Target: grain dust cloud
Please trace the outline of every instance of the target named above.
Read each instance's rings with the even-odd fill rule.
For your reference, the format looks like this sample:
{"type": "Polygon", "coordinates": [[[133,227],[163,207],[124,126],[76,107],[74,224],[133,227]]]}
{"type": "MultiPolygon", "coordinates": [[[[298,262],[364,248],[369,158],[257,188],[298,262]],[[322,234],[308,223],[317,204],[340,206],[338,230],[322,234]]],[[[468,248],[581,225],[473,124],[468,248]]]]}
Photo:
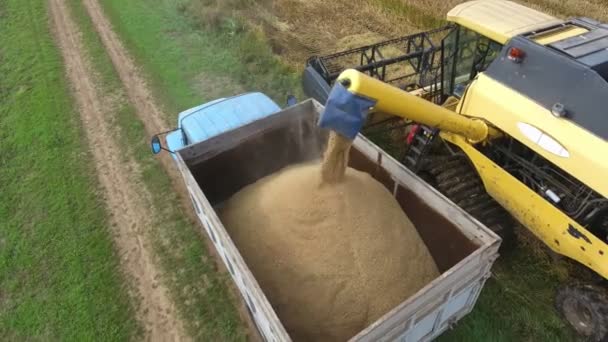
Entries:
{"type": "Polygon", "coordinates": [[[291,337],[295,341],[345,341],[352,337],[437,277],[439,273],[431,255],[411,222],[390,193],[368,174],[347,167],[351,142],[332,132],[323,161],[289,166],[244,188],[227,201],[220,214],[222,221],[291,337]]]}

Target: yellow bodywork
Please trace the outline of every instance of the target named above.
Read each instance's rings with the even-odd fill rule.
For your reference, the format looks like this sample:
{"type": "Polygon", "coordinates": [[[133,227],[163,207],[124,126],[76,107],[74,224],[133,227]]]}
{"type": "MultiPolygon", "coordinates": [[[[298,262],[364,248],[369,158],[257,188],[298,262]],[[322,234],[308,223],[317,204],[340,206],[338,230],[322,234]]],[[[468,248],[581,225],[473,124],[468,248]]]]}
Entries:
{"type": "Polygon", "coordinates": [[[445,132],[440,132],[442,137],[460,147],[467,155],[477,170],[483,182],[487,192],[508,211],[522,224],[530,230],[549,247],[557,253],[570,257],[593,270],[608,280],[608,245],[581,226],[540,196],[481,153],[472,145],[460,136],[445,132]],[[575,234],[571,232],[577,232],[582,235],[575,234]]]}
{"type": "Polygon", "coordinates": [[[463,103],[459,103],[455,112],[353,70],[346,70],[338,79],[351,92],[377,101],[373,110],[409,119],[432,127],[441,128],[441,137],[460,147],[467,155],[478,172],[488,193],[518,220],[552,249],[581,263],[608,279],[608,245],[481,153],[474,144],[483,141],[488,141],[502,134],[512,136],[604,196],[608,198],[608,184],[604,175],[608,167],[608,143],[593,135],[566,119],[554,117],[548,110],[507,87],[482,74],[470,85],[463,103]],[[560,143],[558,152],[569,157],[561,156],[547,150],[541,140],[533,141],[521,127],[534,127],[545,136],[550,137],[545,132],[551,132],[551,141],[560,143]]]}
{"type": "Polygon", "coordinates": [[[353,69],[349,69],[341,73],[336,82],[347,84],[346,88],[352,93],[376,100],[374,111],[396,115],[404,110],[404,103],[407,103],[407,118],[417,122],[424,122],[430,126],[460,134],[466,137],[473,142],[479,142],[485,140],[489,133],[489,128],[483,120],[473,120],[464,117],[417,96],[408,93],[398,88],[390,86],[383,82],[359,72],[353,69]]]}
{"type": "Polygon", "coordinates": [[[519,34],[526,33],[560,24],[564,21],[516,3],[511,1],[497,0],[476,0],[461,4],[452,9],[447,15],[448,20],[470,29],[501,44],[504,44],[513,37],[519,34]]]}
{"type": "Polygon", "coordinates": [[[528,98],[481,73],[476,80],[470,85],[465,99],[466,103],[461,104],[460,111],[469,116],[485,119],[493,125],[521,142],[605,197],[608,197],[608,183],[606,173],[608,169],[608,142],[594,135],[567,119],[554,117],[548,110],[528,98]],[[521,123],[536,127],[562,146],[567,151],[568,157],[561,157],[545,149],[536,141],[525,135],[521,128],[521,123]]]}
{"type": "Polygon", "coordinates": [[[547,45],[569,38],[581,35],[590,31],[585,28],[569,24],[557,30],[550,30],[541,34],[532,37],[530,38],[539,44],[543,45],[547,45]]]}
{"type": "MultiPolygon", "coordinates": [[[[458,111],[469,116],[481,118],[489,122],[501,131],[518,140],[605,197],[608,197],[608,183],[605,178],[608,167],[608,142],[592,134],[566,119],[554,117],[547,109],[517,92],[486,76],[482,73],[469,86],[464,103],[460,103],[458,111]],[[547,150],[539,142],[526,135],[522,128],[522,122],[527,127],[535,127],[544,134],[550,137],[567,151],[567,157],[561,156],[547,150]]],[[[463,138],[447,132],[441,132],[443,138],[459,146],[468,156],[480,175],[488,193],[505,208],[520,222],[557,253],[567,256],[590,268],[608,280],[608,245],[566,215],[524,184],[494,163],[463,138]]]]}

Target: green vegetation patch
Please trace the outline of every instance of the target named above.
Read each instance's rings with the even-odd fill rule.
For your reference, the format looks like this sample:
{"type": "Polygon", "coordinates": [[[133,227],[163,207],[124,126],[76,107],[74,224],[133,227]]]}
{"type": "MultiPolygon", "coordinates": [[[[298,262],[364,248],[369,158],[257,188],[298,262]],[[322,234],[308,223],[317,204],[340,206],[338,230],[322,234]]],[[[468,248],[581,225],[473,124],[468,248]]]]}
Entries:
{"type": "Polygon", "coordinates": [[[73,106],[60,55],[50,33],[46,1],[8,0],[0,2],[0,75],[0,218],[0,340],[126,340],[136,336],[138,329],[118,265],[118,257],[113,249],[105,209],[101,201],[92,163],[80,125],[78,113],[73,106]]]}
{"type": "MultiPolygon", "coordinates": [[[[152,201],[157,214],[154,218],[154,224],[147,228],[151,234],[154,252],[161,264],[163,273],[163,280],[168,286],[176,305],[190,335],[201,341],[224,341],[245,340],[246,332],[235,307],[235,298],[231,298],[227,285],[230,281],[229,275],[218,271],[212,258],[210,258],[198,225],[191,223],[180,207],[180,201],[167,175],[150,151],[147,136],[142,123],[137,116],[135,110],[128,101],[124,88],[80,0],[69,0],[73,15],[80,28],[87,51],[101,84],[98,90],[108,97],[113,99],[114,121],[116,128],[116,137],[126,159],[133,158],[139,165],[141,172],[139,180],[152,195],[152,201]]],[[[219,90],[210,88],[214,93],[219,90]]]]}
{"type": "Polygon", "coordinates": [[[208,8],[199,6],[198,1],[176,0],[156,1],[152,7],[148,1],[140,0],[125,1],[117,0],[104,0],[103,5],[106,13],[112,21],[114,28],[148,75],[157,98],[161,99],[170,113],[170,122],[175,122],[177,114],[181,111],[220,96],[230,96],[242,91],[262,91],[279,103],[284,103],[288,94],[301,95],[299,74],[280,63],[278,57],[274,56],[261,30],[245,30],[243,25],[236,19],[219,15],[215,17],[209,13],[203,17],[216,22],[208,25],[200,23],[201,12],[208,8]]]}
{"type": "Polygon", "coordinates": [[[500,256],[492,270],[493,275],[487,282],[473,311],[455,326],[454,330],[443,335],[441,341],[549,341],[575,341],[575,335],[557,315],[553,305],[555,291],[559,283],[567,277],[567,266],[555,263],[536,241],[529,245],[524,238],[517,248],[500,256]]]}

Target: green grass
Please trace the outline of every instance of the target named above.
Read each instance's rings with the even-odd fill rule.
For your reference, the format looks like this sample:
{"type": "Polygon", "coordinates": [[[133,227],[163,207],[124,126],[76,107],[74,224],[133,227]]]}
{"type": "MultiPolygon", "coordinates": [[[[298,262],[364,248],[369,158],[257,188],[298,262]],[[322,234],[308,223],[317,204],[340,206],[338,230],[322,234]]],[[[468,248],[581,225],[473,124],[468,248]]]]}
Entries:
{"type": "Polygon", "coordinates": [[[0,34],[0,180],[0,340],[103,340],[114,341],[131,339],[139,333],[127,292],[123,285],[115,252],[112,246],[105,209],[99,198],[99,191],[92,164],[64,74],[62,60],[50,34],[46,2],[29,0],[5,0],[0,2],[1,29],[0,34]]]}
{"type": "Polygon", "coordinates": [[[474,310],[453,329],[442,336],[441,341],[575,341],[575,335],[556,314],[553,304],[554,294],[557,286],[564,277],[560,266],[554,264],[548,256],[537,253],[533,253],[530,246],[523,245],[501,257],[494,266],[492,278],[488,279],[474,310]]]}
{"type": "Polygon", "coordinates": [[[231,21],[215,30],[202,30],[200,25],[190,16],[186,15],[188,0],[160,0],[151,5],[148,1],[140,0],[127,1],[117,0],[103,0],[103,6],[115,29],[140,64],[148,74],[157,98],[161,99],[171,114],[171,121],[174,122],[178,112],[220,96],[229,96],[241,91],[263,91],[279,103],[284,103],[288,94],[301,95],[299,74],[282,65],[272,52],[261,32],[245,32],[239,29],[238,21],[231,21]]]}
{"type": "Polygon", "coordinates": [[[193,225],[179,206],[180,201],[167,175],[150,151],[143,125],[136,115],[135,110],[126,99],[126,94],[122,84],[80,0],[70,0],[69,4],[76,21],[81,30],[84,43],[88,54],[101,82],[98,89],[104,94],[117,99],[114,114],[117,138],[126,158],[132,157],[139,164],[141,171],[139,180],[151,194],[154,207],[157,211],[153,226],[147,228],[152,236],[154,251],[160,261],[165,281],[168,285],[174,300],[190,334],[198,341],[223,341],[244,340],[246,333],[235,308],[235,300],[231,296],[226,286],[230,280],[228,274],[218,272],[213,261],[209,256],[198,225],[193,225]]]}
{"type": "MultiPolygon", "coordinates": [[[[259,33],[250,33],[227,29],[212,29],[195,23],[191,17],[179,10],[187,7],[189,1],[161,0],[150,6],[143,0],[133,0],[126,3],[119,0],[103,0],[105,9],[123,40],[150,77],[153,88],[164,102],[174,118],[178,111],[218,96],[231,95],[238,89],[257,89],[270,93],[278,102],[288,93],[298,88],[297,74],[279,64],[259,33]],[[201,77],[209,81],[203,86],[194,80],[201,77]]],[[[572,333],[556,316],[552,306],[554,292],[561,276],[546,258],[524,246],[501,258],[494,269],[495,276],[489,280],[474,311],[441,339],[449,341],[573,341],[572,333]]],[[[419,24],[423,26],[432,25],[443,22],[426,14],[419,24]]],[[[392,11],[411,10],[398,7],[394,1],[382,0],[392,11]]],[[[130,119],[125,119],[123,126],[127,126],[130,119]]]]}

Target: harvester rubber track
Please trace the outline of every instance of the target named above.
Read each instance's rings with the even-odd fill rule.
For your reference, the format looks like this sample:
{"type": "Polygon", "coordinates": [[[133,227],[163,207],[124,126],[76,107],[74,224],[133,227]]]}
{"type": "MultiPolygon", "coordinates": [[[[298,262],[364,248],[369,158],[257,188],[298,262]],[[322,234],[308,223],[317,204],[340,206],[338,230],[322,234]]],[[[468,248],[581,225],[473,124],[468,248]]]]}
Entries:
{"type": "Polygon", "coordinates": [[[486,192],[484,185],[477,173],[464,156],[452,156],[444,158],[439,158],[430,165],[427,170],[433,177],[437,189],[457,205],[473,216],[497,234],[503,239],[503,246],[509,245],[514,242],[514,230],[515,222],[512,216],[486,192]]]}

